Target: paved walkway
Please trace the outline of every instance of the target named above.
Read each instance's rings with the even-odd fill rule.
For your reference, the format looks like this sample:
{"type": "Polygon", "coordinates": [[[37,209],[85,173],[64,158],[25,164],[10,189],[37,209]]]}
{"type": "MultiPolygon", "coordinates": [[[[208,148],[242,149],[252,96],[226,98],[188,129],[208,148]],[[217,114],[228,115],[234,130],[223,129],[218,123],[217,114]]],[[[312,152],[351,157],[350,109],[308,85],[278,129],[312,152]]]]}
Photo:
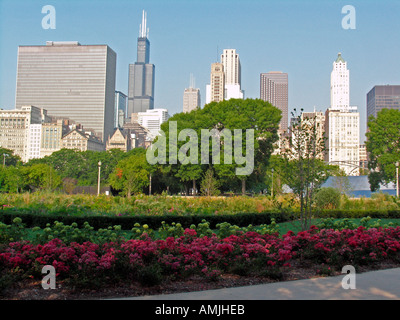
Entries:
{"type": "Polygon", "coordinates": [[[342,284],[342,280],[347,275],[340,276],[291,281],[249,286],[184,293],[157,295],[118,299],[119,300],[400,300],[400,268],[376,271],[357,274],[355,279],[356,289],[343,289],[342,284]]]}

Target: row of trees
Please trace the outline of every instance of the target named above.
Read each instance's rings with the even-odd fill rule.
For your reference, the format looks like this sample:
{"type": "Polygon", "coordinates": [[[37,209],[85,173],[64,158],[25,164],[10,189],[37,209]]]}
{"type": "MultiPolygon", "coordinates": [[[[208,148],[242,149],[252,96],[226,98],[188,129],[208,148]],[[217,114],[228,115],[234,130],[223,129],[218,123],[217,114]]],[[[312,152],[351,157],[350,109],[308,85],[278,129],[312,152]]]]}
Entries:
{"type": "MultiPolygon", "coordinates": [[[[189,144],[192,138],[188,136],[171,142],[170,122],[175,122],[177,134],[188,128],[200,138],[203,129],[214,130],[218,134],[227,130],[233,133],[235,129],[243,132],[241,143],[243,156],[253,145],[253,170],[247,175],[236,175],[236,169],[243,168],[246,164],[238,162],[236,157],[231,163],[226,163],[224,156],[226,150],[230,147],[225,137],[218,137],[220,152],[217,158],[213,152],[211,140],[209,145],[207,162],[202,157],[201,143],[187,149],[187,155],[197,157],[197,163],[168,162],[150,165],[146,156],[146,150],[137,148],[125,153],[117,149],[101,152],[88,151],[84,152],[64,149],[40,159],[34,159],[23,165],[10,152],[5,150],[9,155],[5,157],[6,165],[2,170],[2,176],[7,177],[0,181],[2,190],[13,192],[30,189],[51,189],[62,188],[69,193],[76,186],[96,185],[98,177],[98,162],[101,161],[101,185],[108,185],[128,196],[140,192],[150,192],[150,182],[152,194],[164,191],[171,193],[184,192],[188,193],[189,189],[198,190],[203,194],[214,195],[223,192],[243,193],[248,192],[259,193],[266,190],[269,194],[274,189],[275,194],[281,191],[285,184],[301,195],[300,190],[307,189],[314,178],[318,179],[318,185],[330,175],[337,173],[337,167],[329,166],[317,158],[309,148],[313,143],[304,144],[294,142],[283,156],[272,155],[274,144],[278,139],[277,131],[281,117],[281,111],[270,104],[259,99],[233,99],[217,103],[213,102],[200,109],[187,113],[179,113],[170,118],[161,128],[165,134],[166,150],[166,159],[170,159],[171,147],[180,150],[189,144]],[[255,130],[251,142],[244,132],[249,129],[255,130]],[[302,169],[303,165],[312,165],[313,169],[302,169]],[[323,172],[316,178],[315,172],[323,172]],[[303,157],[308,157],[306,163],[303,157]]],[[[314,139],[309,131],[314,127],[303,125],[299,116],[299,127],[293,131],[293,140],[314,139]]]]}

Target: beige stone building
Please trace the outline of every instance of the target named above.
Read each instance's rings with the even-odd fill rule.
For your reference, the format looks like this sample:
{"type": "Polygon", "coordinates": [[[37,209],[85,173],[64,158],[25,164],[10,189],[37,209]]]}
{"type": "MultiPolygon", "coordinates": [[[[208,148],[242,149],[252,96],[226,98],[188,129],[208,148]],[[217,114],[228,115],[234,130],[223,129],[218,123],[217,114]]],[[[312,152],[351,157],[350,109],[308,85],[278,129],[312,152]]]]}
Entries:
{"type": "Polygon", "coordinates": [[[224,67],[222,63],[213,63],[211,66],[210,84],[208,86],[207,84],[206,93],[206,103],[209,103],[214,101],[217,102],[223,101],[225,98],[225,78],[224,67]]]}
{"type": "Polygon", "coordinates": [[[105,148],[103,143],[92,133],[77,129],[74,129],[61,138],[61,146],[62,148],[78,150],[79,151],[86,151],[90,150],[95,151],[104,151],[105,148]]]}
{"type": "Polygon", "coordinates": [[[117,128],[112,136],[107,140],[106,145],[106,150],[108,151],[112,149],[119,149],[125,152],[131,150],[131,142],[127,134],[122,129],[118,128],[117,128]]]}
{"type": "Polygon", "coordinates": [[[192,111],[201,106],[200,94],[200,90],[197,88],[189,87],[191,88],[187,88],[184,90],[183,99],[183,112],[187,113],[192,111]]]}

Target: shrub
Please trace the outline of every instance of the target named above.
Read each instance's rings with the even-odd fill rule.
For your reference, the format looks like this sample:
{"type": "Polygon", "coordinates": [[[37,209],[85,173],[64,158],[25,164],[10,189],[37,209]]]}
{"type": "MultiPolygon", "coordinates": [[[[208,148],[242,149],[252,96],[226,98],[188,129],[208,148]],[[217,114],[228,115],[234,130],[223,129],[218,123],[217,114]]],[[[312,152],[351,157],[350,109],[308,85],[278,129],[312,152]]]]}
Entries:
{"type": "Polygon", "coordinates": [[[314,197],[314,201],[316,205],[319,209],[336,209],[338,208],[340,204],[341,194],[337,189],[330,187],[323,187],[318,190],[314,197]]]}

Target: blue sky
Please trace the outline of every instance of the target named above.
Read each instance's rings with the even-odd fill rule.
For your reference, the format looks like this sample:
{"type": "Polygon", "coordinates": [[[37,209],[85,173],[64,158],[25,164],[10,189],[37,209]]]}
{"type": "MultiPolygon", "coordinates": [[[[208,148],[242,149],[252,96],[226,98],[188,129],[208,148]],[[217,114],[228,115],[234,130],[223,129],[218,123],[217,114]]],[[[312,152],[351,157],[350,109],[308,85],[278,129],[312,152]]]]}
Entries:
{"type": "Polygon", "coordinates": [[[307,111],[316,110],[325,111],[330,105],[330,73],[338,52],[342,52],[350,70],[350,104],[358,106],[361,118],[361,133],[363,142],[366,125],[366,94],[376,84],[400,84],[400,1],[337,0],[282,0],[278,1],[258,0],[112,0],[0,0],[0,108],[9,109],[14,108],[17,58],[18,45],[43,45],[47,41],[78,41],[82,44],[108,44],[117,54],[117,74],[116,89],[127,94],[128,76],[128,64],[136,62],[136,46],[142,10],[146,10],[151,46],[150,59],[155,65],[155,108],[168,108],[170,114],[182,111],[182,97],[184,89],[189,86],[190,72],[194,74],[196,87],[200,88],[202,101],[205,102],[205,88],[209,81],[211,63],[216,62],[224,48],[235,48],[240,56],[242,68],[242,87],[247,98],[259,98],[259,77],[261,72],[276,71],[288,72],[289,78],[289,111],[302,108],[307,111]],[[44,5],[53,5],[56,10],[56,30],[43,30],[41,22],[44,15],[41,11],[44,5]],[[346,30],[342,28],[342,8],[346,5],[353,5],[356,10],[356,30],[346,30]]]}

